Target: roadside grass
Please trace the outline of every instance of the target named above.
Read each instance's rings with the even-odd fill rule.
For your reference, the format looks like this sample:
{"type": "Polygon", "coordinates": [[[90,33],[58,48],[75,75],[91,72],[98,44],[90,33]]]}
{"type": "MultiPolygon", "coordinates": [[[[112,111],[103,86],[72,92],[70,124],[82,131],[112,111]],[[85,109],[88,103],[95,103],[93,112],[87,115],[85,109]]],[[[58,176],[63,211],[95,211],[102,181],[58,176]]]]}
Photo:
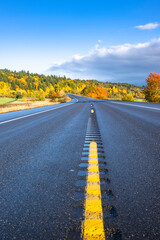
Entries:
{"type": "Polygon", "coordinates": [[[11,98],[12,102],[4,102],[1,104],[0,105],[0,114],[3,113],[9,112],[22,110],[34,108],[46,106],[53,105],[65,102],[68,102],[72,99],[68,97],[64,99],[63,98],[59,99],[57,100],[59,101],[51,101],[51,99],[45,99],[45,101],[32,101],[27,99],[27,101],[23,101],[22,99],[18,99],[18,101],[14,101],[13,103],[13,98],[11,98]]]}
{"type": "Polygon", "coordinates": [[[135,102],[147,102],[146,99],[135,99],[135,102]]]}
{"type": "Polygon", "coordinates": [[[8,103],[16,100],[15,98],[10,98],[4,97],[0,97],[0,104],[8,103]]]}
{"type": "MultiPolygon", "coordinates": [[[[147,102],[146,99],[142,99],[134,98],[134,102],[147,102]]],[[[122,98],[108,98],[108,100],[121,101],[122,101],[122,98]]]]}
{"type": "Polygon", "coordinates": [[[113,101],[111,100],[116,101],[121,101],[121,98],[115,98],[117,97],[113,98],[110,97],[106,100],[110,100],[113,101]]]}

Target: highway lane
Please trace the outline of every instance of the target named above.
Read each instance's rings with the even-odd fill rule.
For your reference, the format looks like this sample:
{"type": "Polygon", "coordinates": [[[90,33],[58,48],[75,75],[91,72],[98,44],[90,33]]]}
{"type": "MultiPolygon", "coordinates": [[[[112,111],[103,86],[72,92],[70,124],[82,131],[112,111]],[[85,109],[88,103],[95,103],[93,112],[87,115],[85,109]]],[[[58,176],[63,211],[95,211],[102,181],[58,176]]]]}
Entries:
{"type": "MultiPolygon", "coordinates": [[[[145,108],[133,107],[126,105],[113,104],[108,102],[106,103],[96,103],[95,106],[99,125],[107,158],[109,177],[111,181],[110,186],[114,194],[114,198],[113,203],[117,210],[119,215],[114,222],[115,226],[122,231],[123,239],[154,239],[158,240],[160,235],[160,229],[159,225],[160,221],[160,111],[145,108]]],[[[114,224],[112,219],[110,225],[114,224]]]]}
{"type": "Polygon", "coordinates": [[[0,178],[0,239],[64,239],[65,234],[69,224],[69,215],[73,197],[75,193],[75,179],[77,176],[78,163],[81,155],[87,122],[89,114],[89,104],[74,104],[63,108],[33,116],[4,124],[0,126],[1,137],[0,140],[0,157],[1,161],[0,178]]]}
{"type": "MultiPolygon", "coordinates": [[[[108,187],[113,193],[113,197],[108,200],[108,204],[113,205],[116,209],[118,216],[114,218],[104,218],[104,225],[112,228],[116,228],[120,230],[122,234],[122,239],[144,240],[153,239],[158,240],[160,235],[160,230],[159,226],[160,220],[160,165],[160,104],[134,103],[123,103],[97,100],[85,98],[77,96],[78,102],[74,104],[61,108],[20,119],[0,125],[0,157],[1,161],[0,176],[0,233],[1,239],[64,239],[67,230],[70,226],[69,217],[71,213],[76,189],[76,184],[86,131],[90,110],[90,103],[92,102],[96,111],[97,119],[102,138],[107,163],[108,177],[110,180],[108,187]]],[[[0,117],[4,121],[10,120],[12,116],[6,116],[1,114],[0,117]]],[[[18,113],[14,113],[14,117],[23,116],[22,110],[18,113]]],[[[39,109],[28,112],[33,113],[39,109]]]]}

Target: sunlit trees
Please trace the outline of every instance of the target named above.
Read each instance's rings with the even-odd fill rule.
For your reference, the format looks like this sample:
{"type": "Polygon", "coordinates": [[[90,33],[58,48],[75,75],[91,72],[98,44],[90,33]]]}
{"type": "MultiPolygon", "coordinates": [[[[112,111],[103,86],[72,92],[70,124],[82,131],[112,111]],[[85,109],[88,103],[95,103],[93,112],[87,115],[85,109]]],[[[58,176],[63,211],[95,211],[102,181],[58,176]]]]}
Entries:
{"type": "Polygon", "coordinates": [[[18,91],[22,96],[22,100],[32,99],[33,100],[42,100],[46,98],[49,98],[53,100],[57,99],[57,102],[60,98],[64,98],[59,95],[62,89],[66,93],[71,93],[75,94],[82,95],[94,98],[105,99],[109,98],[110,99],[120,100],[125,98],[131,95],[135,98],[144,98],[144,95],[142,91],[142,87],[139,87],[132,84],[120,83],[100,82],[96,80],[82,80],[78,79],[72,80],[69,78],[52,75],[48,76],[37,74],[35,74],[23,71],[18,72],[14,71],[15,72],[5,69],[0,70],[0,96],[9,97],[16,97],[18,91]]]}
{"type": "Polygon", "coordinates": [[[126,94],[122,97],[122,101],[134,101],[134,98],[132,94],[126,94]]]}
{"type": "Polygon", "coordinates": [[[95,86],[87,86],[82,90],[81,94],[91,98],[106,99],[107,99],[107,93],[105,89],[95,86]]]}
{"type": "Polygon", "coordinates": [[[152,102],[159,102],[160,104],[160,74],[158,73],[150,73],[146,81],[147,83],[147,88],[146,86],[144,93],[145,91],[145,97],[147,101],[152,102]]]}
{"type": "Polygon", "coordinates": [[[53,101],[57,102],[61,101],[59,102],[64,102],[64,98],[66,97],[65,92],[62,90],[56,92],[53,90],[51,90],[48,95],[48,97],[53,101]]]}
{"type": "Polygon", "coordinates": [[[45,99],[45,94],[43,90],[41,88],[39,91],[35,91],[36,93],[36,100],[40,101],[44,101],[45,99]]]}
{"type": "Polygon", "coordinates": [[[10,97],[11,95],[11,84],[6,82],[0,81],[0,96],[2,97],[6,96],[4,97],[10,97]]]}

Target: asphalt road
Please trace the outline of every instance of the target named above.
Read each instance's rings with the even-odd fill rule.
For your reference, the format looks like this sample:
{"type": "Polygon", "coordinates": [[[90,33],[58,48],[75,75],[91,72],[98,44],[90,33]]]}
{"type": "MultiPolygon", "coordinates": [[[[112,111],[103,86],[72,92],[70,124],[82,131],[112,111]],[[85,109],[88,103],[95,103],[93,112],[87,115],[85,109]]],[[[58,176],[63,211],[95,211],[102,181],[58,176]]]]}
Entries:
{"type": "Polygon", "coordinates": [[[22,240],[42,240],[65,239],[66,233],[71,227],[70,217],[75,199],[76,185],[86,132],[92,102],[95,109],[104,149],[108,171],[107,175],[110,181],[108,188],[112,191],[113,196],[107,200],[109,204],[114,206],[117,212],[117,216],[113,218],[108,218],[104,219],[105,228],[117,228],[121,233],[122,239],[145,240],[160,240],[160,104],[142,103],[130,103],[111,101],[103,101],[85,98],[77,96],[71,103],[63,104],[59,106],[52,106],[3,114],[0,115],[0,240],[11,240],[15,239],[22,240]]]}

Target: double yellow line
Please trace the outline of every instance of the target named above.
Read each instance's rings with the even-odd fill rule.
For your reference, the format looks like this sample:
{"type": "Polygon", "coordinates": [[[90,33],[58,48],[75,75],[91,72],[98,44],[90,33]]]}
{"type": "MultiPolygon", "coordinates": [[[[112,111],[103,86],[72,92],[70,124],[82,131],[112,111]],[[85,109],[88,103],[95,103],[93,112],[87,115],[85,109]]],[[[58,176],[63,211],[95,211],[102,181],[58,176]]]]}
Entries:
{"type": "Polygon", "coordinates": [[[84,221],[83,221],[81,229],[82,235],[83,240],[105,240],[105,236],[103,220],[103,214],[101,196],[100,182],[99,169],[98,162],[97,143],[95,142],[91,142],[89,148],[89,163],[87,180],[86,191],[85,207],[84,214],[84,221]]]}

